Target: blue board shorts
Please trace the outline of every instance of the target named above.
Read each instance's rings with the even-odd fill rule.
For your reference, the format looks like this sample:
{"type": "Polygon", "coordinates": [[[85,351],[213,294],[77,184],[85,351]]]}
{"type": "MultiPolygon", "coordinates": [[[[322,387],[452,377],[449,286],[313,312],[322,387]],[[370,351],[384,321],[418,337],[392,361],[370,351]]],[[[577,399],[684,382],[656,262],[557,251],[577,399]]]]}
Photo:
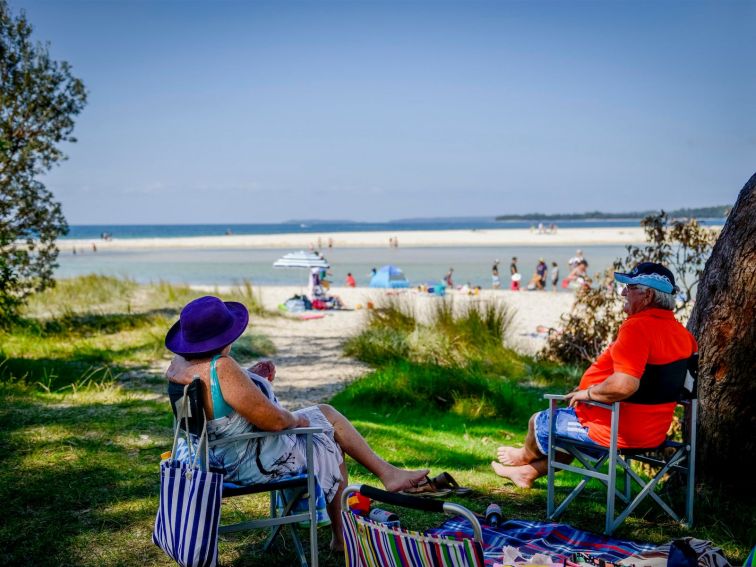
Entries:
{"type": "MultiPolygon", "coordinates": [[[[555,434],[579,441],[602,447],[588,436],[588,428],[583,426],[579,421],[575,413],[574,407],[558,408],[555,413],[554,418],[556,421],[555,434]]],[[[538,448],[543,455],[548,455],[549,425],[549,410],[545,410],[536,414],[535,425],[535,435],[538,448]]]]}

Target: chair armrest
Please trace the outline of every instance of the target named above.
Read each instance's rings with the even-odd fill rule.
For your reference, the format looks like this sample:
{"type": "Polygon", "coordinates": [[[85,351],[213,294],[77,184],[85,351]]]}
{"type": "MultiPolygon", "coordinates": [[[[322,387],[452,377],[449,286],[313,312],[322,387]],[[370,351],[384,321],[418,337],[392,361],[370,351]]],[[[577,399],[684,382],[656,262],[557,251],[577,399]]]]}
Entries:
{"type": "Polygon", "coordinates": [[[211,441],[209,445],[214,446],[222,445],[243,440],[279,436],[284,434],[307,435],[311,435],[317,433],[322,433],[324,429],[317,427],[300,427],[275,431],[263,431],[251,433],[246,433],[211,441]]]}
{"type": "MultiPolygon", "coordinates": [[[[620,402],[614,402],[611,404],[607,404],[600,402],[592,400],[579,400],[578,403],[582,403],[599,407],[606,409],[610,411],[614,408],[614,404],[618,404],[620,402]]],[[[551,394],[544,394],[543,398],[547,400],[562,401],[567,397],[565,395],[551,394]]]]}

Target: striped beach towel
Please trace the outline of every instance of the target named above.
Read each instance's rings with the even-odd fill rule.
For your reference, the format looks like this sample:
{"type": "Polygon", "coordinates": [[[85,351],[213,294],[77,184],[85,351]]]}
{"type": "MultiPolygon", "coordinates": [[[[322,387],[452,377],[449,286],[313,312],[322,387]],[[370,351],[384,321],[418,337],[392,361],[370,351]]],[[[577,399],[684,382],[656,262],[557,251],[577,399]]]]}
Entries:
{"type": "Polygon", "coordinates": [[[350,511],[342,511],[344,530],[346,567],[480,567],[484,565],[481,545],[470,537],[458,539],[439,536],[429,536],[399,528],[391,528],[354,514],[350,511]]]}
{"type": "MultiPolygon", "coordinates": [[[[571,560],[576,553],[588,554],[593,558],[614,563],[630,556],[653,550],[656,546],[652,544],[618,539],[585,531],[578,530],[566,524],[519,520],[510,520],[495,529],[483,525],[483,549],[486,565],[490,566],[502,561],[504,547],[513,547],[518,549],[523,563],[536,554],[543,554],[551,557],[554,562],[563,562],[571,560]]],[[[469,523],[460,516],[445,521],[440,527],[427,531],[428,535],[455,537],[472,537],[472,530],[469,523]]]]}

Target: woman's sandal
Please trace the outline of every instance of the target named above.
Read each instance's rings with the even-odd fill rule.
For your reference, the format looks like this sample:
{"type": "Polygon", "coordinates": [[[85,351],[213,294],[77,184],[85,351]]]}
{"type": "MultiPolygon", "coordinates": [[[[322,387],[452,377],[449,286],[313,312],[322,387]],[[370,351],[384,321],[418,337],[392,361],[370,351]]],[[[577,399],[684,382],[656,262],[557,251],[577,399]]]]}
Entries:
{"type": "Polygon", "coordinates": [[[426,475],[425,479],[421,481],[415,486],[401,491],[400,494],[424,497],[442,497],[447,496],[452,493],[452,488],[440,488],[435,485],[433,480],[428,476],[426,475]]]}
{"type": "Polygon", "coordinates": [[[471,488],[460,486],[456,480],[447,472],[443,472],[431,480],[431,482],[438,490],[448,490],[456,495],[461,496],[467,495],[473,492],[471,488]]]}

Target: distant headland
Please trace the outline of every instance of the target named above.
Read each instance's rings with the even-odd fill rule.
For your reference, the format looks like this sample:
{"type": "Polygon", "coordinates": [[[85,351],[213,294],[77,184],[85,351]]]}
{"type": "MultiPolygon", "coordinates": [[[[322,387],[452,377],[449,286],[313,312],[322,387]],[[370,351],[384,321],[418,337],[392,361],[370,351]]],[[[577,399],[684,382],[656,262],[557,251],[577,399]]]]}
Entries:
{"type": "MultiPolygon", "coordinates": [[[[581,213],[546,214],[540,213],[531,213],[519,215],[499,215],[495,217],[495,221],[522,221],[526,220],[541,221],[597,220],[624,219],[641,219],[649,215],[658,214],[659,210],[648,210],[650,211],[633,212],[611,213],[596,211],[581,213]]],[[[732,205],[722,205],[709,207],[691,208],[683,208],[669,211],[665,211],[671,218],[727,218],[732,205]]]]}

